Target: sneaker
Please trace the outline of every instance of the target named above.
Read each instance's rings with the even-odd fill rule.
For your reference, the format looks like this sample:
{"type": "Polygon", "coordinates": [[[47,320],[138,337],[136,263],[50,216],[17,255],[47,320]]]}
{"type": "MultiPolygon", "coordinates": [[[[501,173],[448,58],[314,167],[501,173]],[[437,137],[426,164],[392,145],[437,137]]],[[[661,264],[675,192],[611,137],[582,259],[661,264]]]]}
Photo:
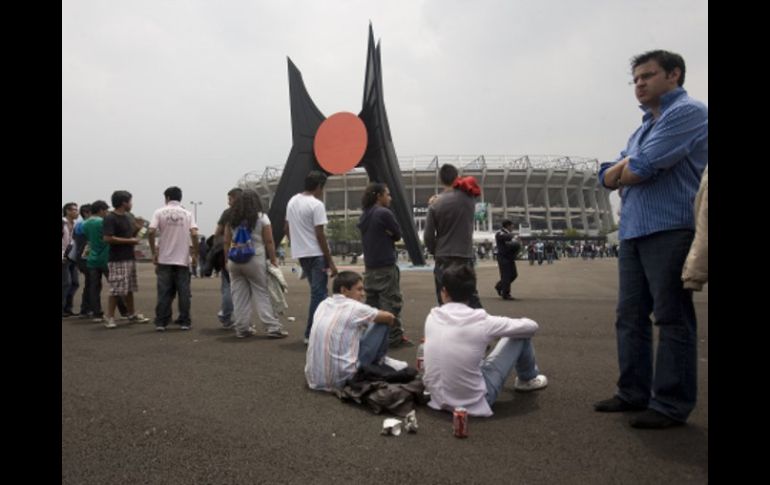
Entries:
{"type": "Polygon", "coordinates": [[[646,429],[661,429],[678,426],[683,426],[685,422],[675,420],[659,412],[652,409],[648,409],[630,420],[630,425],[635,428],[646,429]]]}
{"type": "Polygon", "coordinates": [[[600,412],[615,412],[638,411],[642,411],[648,408],[645,406],[633,404],[623,400],[616,396],[613,396],[612,398],[600,401],[594,404],[595,411],[600,412]]]}
{"type": "Polygon", "coordinates": [[[95,318],[91,321],[94,323],[101,323],[105,322],[105,318],[104,316],[100,316],[95,318]]]}
{"type": "Polygon", "coordinates": [[[155,330],[158,332],[165,332],[167,327],[158,325],[159,326],[155,326],[155,330]]]}
{"type": "Polygon", "coordinates": [[[234,323],[232,322],[221,322],[221,325],[223,329],[230,330],[234,328],[234,323]]]}
{"type": "Polygon", "coordinates": [[[112,329],[117,327],[117,325],[114,320],[114,318],[108,318],[105,323],[104,326],[109,329],[112,329]]]}
{"type": "Polygon", "coordinates": [[[72,312],[68,311],[63,311],[62,314],[62,318],[66,318],[70,317],[74,315],[72,312]]]}
{"type": "Polygon", "coordinates": [[[236,331],[236,337],[239,338],[245,338],[253,336],[257,333],[255,329],[250,327],[247,331],[243,332],[236,331]]]}
{"type": "Polygon", "coordinates": [[[267,332],[266,331],[266,336],[270,338],[284,338],[288,336],[289,335],[288,331],[281,329],[277,329],[279,330],[275,330],[267,332]]]}
{"type": "Polygon", "coordinates": [[[145,317],[143,314],[137,313],[133,315],[132,315],[127,318],[130,323],[147,323],[149,322],[149,318],[145,317]]]}
{"type": "Polygon", "coordinates": [[[191,326],[186,324],[185,325],[181,325],[180,328],[181,330],[186,331],[191,329],[191,326]]]}
{"type": "Polygon", "coordinates": [[[517,391],[524,392],[528,392],[538,390],[547,387],[548,381],[545,375],[541,374],[530,380],[526,381],[521,381],[518,377],[515,379],[514,388],[517,391]]]}
{"type": "Polygon", "coordinates": [[[88,313],[81,313],[78,317],[78,319],[85,320],[94,318],[93,317],[93,315],[88,313]]]}
{"type": "Polygon", "coordinates": [[[397,371],[403,370],[408,366],[407,362],[394,359],[386,355],[382,359],[380,363],[389,367],[397,371]]]}

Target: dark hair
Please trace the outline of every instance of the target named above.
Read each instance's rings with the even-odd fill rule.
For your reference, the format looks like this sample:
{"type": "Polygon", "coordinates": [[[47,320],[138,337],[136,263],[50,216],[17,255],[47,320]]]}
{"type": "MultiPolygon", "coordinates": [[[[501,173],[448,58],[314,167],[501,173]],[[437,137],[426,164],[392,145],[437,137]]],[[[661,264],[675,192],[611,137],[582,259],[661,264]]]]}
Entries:
{"type": "Polygon", "coordinates": [[[105,201],[101,200],[97,200],[91,204],[91,208],[92,214],[95,214],[102,211],[102,210],[106,210],[110,207],[109,206],[105,201]]]}
{"type": "Polygon", "coordinates": [[[173,186],[168,188],[164,192],[164,196],[170,200],[175,201],[182,201],[182,191],[179,187],[173,186]]]}
{"type": "Polygon", "coordinates": [[[327,180],[327,176],[323,172],[315,170],[311,170],[306,176],[304,186],[306,191],[314,191],[317,187],[321,186],[321,187],[325,186],[327,180]]]}
{"type": "Polygon", "coordinates": [[[79,210],[80,214],[84,219],[88,217],[86,216],[91,214],[91,204],[84,204],[82,205],[81,205],[79,210]]]}
{"type": "Polygon", "coordinates": [[[113,208],[118,209],[124,204],[122,203],[128,202],[132,199],[132,195],[130,192],[123,190],[117,190],[119,191],[114,191],[111,197],[111,201],[113,208]]]}
{"type": "Polygon", "coordinates": [[[453,302],[466,303],[471,300],[476,284],[476,276],[474,270],[468,266],[463,264],[454,264],[446,268],[443,273],[441,279],[441,286],[446,289],[453,302]]]}
{"type": "Polygon", "coordinates": [[[513,224],[511,220],[506,219],[502,221],[501,226],[504,227],[512,226],[513,224]]]}
{"type": "Polygon", "coordinates": [[[341,293],[341,289],[345,288],[349,290],[360,281],[364,280],[359,273],[352,271],[342,271],[337,274],[333,281],[333,294],[341,293]]]}
{"type": "Polygon", "coordinates": [[[439,172],[439,177],[443,185],[447,186],[451,186],[459,174],[457,168],[453,165],[449,164],[445,164],[440,167],[439,172]]]}
{"type": "Polygon", "coordinates": [[[382,194],[384,194],[387,188],[386,184],[377,182],[370,182],[365,189],[362,198],[362,205],[363,209],[367,209],[373,206],[377,202],[377,198],[382,194]]]}
{"type": "Polygon", "coordinates": [[[243,193],[243,189],[239,187],[236,187],[228,191],[227,195],[232,197],[241,195],[243,193]]]}
{"type": "Polygon", "coordinates": [[[65,217],[69,208],[73,206],[77,206],[77,204],[73,202],[69,202],[65,204],[62,209],[62,213],[63,217],[65,217]]]}
{"type": "Polygon", "coordinates": [[[229,212],[229,223],[234,229],[245,221],[247,226],[250,231],[255,228],[258,215],[263,212],[263,208],[259,194],[255,190],[248,189],[243,191],[241,195],[236,198],[229,212]]]}
{"type": "Polygon", "coordinates": [[[676,68],[680,69],[681,74],[678,80],[678,86],[683,86],[685,78],[685,63],[682,57],[678,54],[663,50],[652,50],[636,56],[631,59],[631,64],[632,70],[640,65],[652,60],[656,61],[664,70],[668,75],[676,68]]]}

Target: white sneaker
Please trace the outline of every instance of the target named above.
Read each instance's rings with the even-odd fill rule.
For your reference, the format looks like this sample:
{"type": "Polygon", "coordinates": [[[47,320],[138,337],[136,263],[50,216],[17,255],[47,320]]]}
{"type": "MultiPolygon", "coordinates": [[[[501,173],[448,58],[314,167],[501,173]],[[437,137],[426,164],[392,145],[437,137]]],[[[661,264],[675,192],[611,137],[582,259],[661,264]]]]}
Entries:
{"type": "Polygon", "coordinates": [[[408,366],[407,362],[394,359],[386,355],[382,358],[381,363],[390,367],[397,371],[403,370],[408,366]]]}
{"type": "Polygon", "coordinates": [[[528,392],[538,390],[547,387],[548,383],[547,377],[541,374],[530,380],[526,381],[521,381],[518,377],[515,379],[514,388],[517,391],[524,392],[528,392]]]}
{"type": "Polygon", "coordinates": [[[131,323],[147,323],[149,322],[149,318],[145,317],[144,315],[140,313],[136,313],[136,314],[130,316],[126,319],[131,323]]]}
{"type": "Polygon", "coordinates": [[[117,323],[116,325],[114,318],[108,318],[105,323],[104,326],[109,329],[115,328],[117,327],[117,323]]]}

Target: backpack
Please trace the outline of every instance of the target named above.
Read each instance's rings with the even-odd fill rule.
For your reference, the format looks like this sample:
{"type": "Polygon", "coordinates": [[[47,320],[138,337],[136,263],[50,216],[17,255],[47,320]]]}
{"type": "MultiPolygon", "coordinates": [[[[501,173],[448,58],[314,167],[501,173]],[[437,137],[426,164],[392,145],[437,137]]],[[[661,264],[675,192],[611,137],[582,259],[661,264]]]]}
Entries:
{"type": "Polygon", "coordinates": [[[252,243],[251,234],[247,227],[245,220],[236,230],[233,241],[234,246],[229,249],[228,254],[228,258],[235,263],[247,263],[255,254],[255,250],[252,243]]]}

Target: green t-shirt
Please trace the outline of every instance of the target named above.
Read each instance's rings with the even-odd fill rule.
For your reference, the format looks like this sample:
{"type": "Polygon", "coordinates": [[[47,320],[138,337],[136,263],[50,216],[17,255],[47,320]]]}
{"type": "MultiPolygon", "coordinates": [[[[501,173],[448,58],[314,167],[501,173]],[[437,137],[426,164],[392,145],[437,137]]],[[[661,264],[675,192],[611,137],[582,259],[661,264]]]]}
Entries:
{"type": "Polygon", "coordinates": [[[93,216],[84,222],[82,228],[83,234],[87,236],[90,250],[87,260],[87,267],[92,268],[107,268],[107,264],[110,251],[110,245],[103,241],[103,218],[97,216],[93,216]]]}

